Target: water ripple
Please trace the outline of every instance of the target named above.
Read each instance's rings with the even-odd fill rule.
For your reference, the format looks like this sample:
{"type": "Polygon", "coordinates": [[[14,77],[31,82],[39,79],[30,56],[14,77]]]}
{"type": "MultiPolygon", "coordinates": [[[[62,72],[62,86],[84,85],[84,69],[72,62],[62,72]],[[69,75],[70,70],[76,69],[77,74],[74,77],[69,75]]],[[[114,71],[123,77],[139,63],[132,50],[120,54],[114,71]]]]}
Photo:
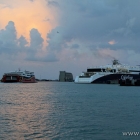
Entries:
{"type": "Polygon", "coordinates": [[[29,140],[33,139],[48,140],[93,140],[93,139],[97,140],[106,139],[104,140],[121,139],[130,139],[121,135],[123,131],[138,131],[139,129],[138,124],[140,116],[139,109],[140,111],[140,104],[139,99],[140,97],[139,88],[133,87],[120,87],[116,85],[90,85],[69,83],[51,82],[40,82],[33,84],[22,84],[10,83],[6,84],[0,83],[0,135],[0,139],[13,140],[17,139],[20,140],[29,140]]]}

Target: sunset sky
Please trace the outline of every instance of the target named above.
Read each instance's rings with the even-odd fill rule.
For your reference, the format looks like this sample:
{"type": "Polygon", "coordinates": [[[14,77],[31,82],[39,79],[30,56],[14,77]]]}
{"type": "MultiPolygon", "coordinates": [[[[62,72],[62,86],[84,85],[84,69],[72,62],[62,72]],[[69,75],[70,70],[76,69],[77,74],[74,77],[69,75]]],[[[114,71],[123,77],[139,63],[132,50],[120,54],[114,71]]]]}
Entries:
{"type": "Polygon", "coordinates": [[[140,55],[140,19],[139,10],[140,0],[64,0],[0,0],[0,66],[1,64],[0,73],[0,77],[2,77],[3,73],[20,69],[34,71],[37,78],[58,79],[59,75],[59,71],[64,70],[68,72],[72,72],[74,76],[78,75],[88,67],[109,64],[115,58],[121,62],[126,64],[139,65],[140,55]]]}

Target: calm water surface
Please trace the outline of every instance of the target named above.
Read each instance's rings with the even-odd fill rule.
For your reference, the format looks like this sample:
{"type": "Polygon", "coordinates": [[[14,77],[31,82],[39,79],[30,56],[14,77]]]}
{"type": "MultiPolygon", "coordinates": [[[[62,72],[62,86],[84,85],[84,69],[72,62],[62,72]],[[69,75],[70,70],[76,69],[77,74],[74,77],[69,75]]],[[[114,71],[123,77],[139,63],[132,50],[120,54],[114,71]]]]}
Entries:
{"type": "Polygon", "coordinates": [[[0,140],[32,140],[36,139],[45,140],[131,140],[140,139],[140,135],[138,136],[123,136],[122,132],[140,132],[140,87],[121,87],[117,85],[109,85],[87,84],[80,84],[57,82],[39,82],[34,84],[8,83],[0,83],[0,140]]]}

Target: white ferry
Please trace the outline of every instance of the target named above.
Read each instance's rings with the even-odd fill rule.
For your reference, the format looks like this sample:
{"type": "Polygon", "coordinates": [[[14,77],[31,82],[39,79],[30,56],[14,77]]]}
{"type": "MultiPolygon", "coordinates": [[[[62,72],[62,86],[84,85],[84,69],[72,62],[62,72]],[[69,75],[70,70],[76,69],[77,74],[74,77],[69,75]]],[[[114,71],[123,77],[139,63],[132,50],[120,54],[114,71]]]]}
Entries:
{"type": "Polygon", "coordinates": [[[26,71],[27,70],[23,71],[20,71],[20,69],[17,71],[12,71],[8,73],[4,73],[3,78],[2,76],[1,82],[6,82],[4,83],[9,82],[15,82],[30,83],[35,83],[36,82],[34,72],[26,71]]]}
{"type": "Polygon", "coordinates": [[[118,83],[120,79],[140,79],[140,68],[139,64],[138,66],[131,66],[122,64],[117,60],[113,60],[113,63],[108,65],[96,67],[91,68],[87,68],[87,70],[86,72],[82,72],[80,76],[76,76],[75,81],[75,83],[109,83],[107,84],[112,83],[116,83],[116,84],[118,83]]]}

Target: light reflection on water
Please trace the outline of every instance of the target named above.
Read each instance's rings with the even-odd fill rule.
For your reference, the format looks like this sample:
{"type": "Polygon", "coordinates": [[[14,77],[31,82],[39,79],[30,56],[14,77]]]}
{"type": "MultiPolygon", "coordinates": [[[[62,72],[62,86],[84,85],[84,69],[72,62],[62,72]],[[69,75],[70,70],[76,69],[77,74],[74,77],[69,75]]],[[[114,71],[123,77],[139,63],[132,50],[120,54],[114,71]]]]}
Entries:
{"type": "Polygon", "coordinates": [[[46,123],[48,120],[46,121],[47,118],[44,116],[47,116],[49,110],[51,110],[50,107],[51,107],[49,103],[46,99],[46,96],[50,97],[49,96],[50,92],[46,90],[41,90],[46,88],[42,87],[39,86],[42,86],[38,83],[32,84],[17,84],[13,83],[11,84],[7,83],[9,84],[1,84],[1,89],[5,89],[1,93],[0,107],[1,117],[1,122],[4,124],[1,124],[1,129],[2,127],[1,134],[3,139],[10,138],[16,139],[35,138],[33,137],[40,138],[44,136],[42,134],[47,130],[50,134],[49,130],[50,129],[46,130],[46,123]]]}
{"type": "Polygon", "coordinates": [[[33,139],[50,140],[91,140],[99,140],[103,139],[107,140],[118,139],[122,139],[126,140],[131,138],[122,136],[122,132],[127,131],[139,131],[138,123],[140,116],[139,109],[140,111],[140,104],[139,100],[140,98],[139,87],[121,87],[117,85],[103,85],[81,84],[54,82],[41,82],[37,83],[30,84],[10,83],[0,83],[0,139],[9,140],[29,140],[33,139]]]}

